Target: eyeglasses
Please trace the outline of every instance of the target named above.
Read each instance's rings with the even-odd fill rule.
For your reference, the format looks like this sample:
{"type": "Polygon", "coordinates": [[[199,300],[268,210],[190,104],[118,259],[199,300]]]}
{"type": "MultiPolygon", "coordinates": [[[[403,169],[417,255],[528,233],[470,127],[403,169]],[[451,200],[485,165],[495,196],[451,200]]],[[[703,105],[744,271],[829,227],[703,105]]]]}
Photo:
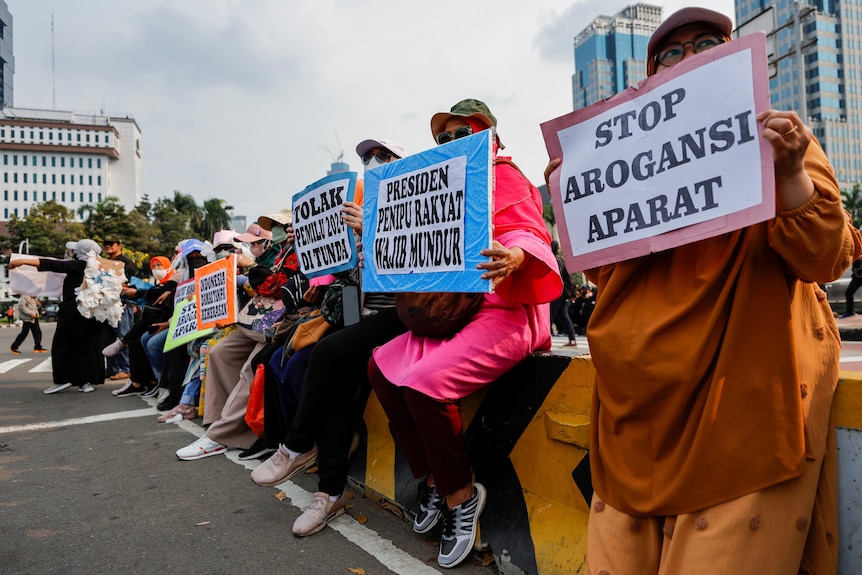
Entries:
{"type": "Polygon", "coordinates": [[[473,129],[469,126],[463,126],[458,128],[453,132],[441,132],[434,137],[438,144],[444,144],[473,134],[473,129]]]}
{"type": "Polygon", "coordinates": [[[393,159],[397,158],[396,156],[387,150],[383,150],[375,154],[369,152],[361,156],[361,161],[363,165],[368,165],[372,158],[376,158],[380,163],[386,163],[393,159]]]}
{"type": "Polygon", "coordinates": [[[698,37],[693,41],[682,43],[676,42],[666,45],[660,50],[656,56],[656,63],[667,67],[672,66],[681,61],[685,55],[687,45],[691,45],[694,53],[700,53],[724,43],[724,39],[714,34],[705,34],[698,37]]]}

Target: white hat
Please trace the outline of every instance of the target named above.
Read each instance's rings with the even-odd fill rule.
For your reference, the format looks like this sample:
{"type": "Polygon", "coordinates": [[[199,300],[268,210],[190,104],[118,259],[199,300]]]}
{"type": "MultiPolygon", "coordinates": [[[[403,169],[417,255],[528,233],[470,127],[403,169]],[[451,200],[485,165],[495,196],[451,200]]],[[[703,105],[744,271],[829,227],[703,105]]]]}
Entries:
{"type": "Polygon", "coordinates": [[[408,155],[404,148],[398,143],[392,140],[386,140],[382,139],[378,140],[370,139],[366,139],[358,144],[356,147],[356,153],[361,158],[377,146],[386,149],[399,158],[403,158],[408,155]]]}
{"type": "Polygon", "coordinates": [[[292,211],[290,208],[286,208],[277,213],[265,215],[258,218],[258,225],[265,230],[271,230],[273,226],[273,223],[283,226],[292,222],[292,211]]]}

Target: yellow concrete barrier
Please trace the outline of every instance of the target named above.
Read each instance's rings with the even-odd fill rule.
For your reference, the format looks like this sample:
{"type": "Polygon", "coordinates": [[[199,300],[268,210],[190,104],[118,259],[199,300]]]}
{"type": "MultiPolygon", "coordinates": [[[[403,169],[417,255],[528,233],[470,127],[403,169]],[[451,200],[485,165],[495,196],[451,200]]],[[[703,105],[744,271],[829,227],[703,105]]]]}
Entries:
{"type": "MultiPolygon", "coordinates": [[[[501,573],[526,573],[540,575],[583,573],[589,503],[592,494],[588,454],[591,393],[595,373],[589,356],[572,356],[558,351],[533,355],[481,393],[466,398],[462,403],[467,448],[477,479],[488,489],[488,500],[480,522],[481,540],[490,545],[501,573]]],[[[385,499],[413,512],[417,510],[416,483],[390,435],[385,414],[372,393],[365,415],[367,437],[351,466],[351,480],[372,497],[385,499]]],[[[842,372],[835,403],[837,426],[855,432],[862,430],[862,372],[842,372]]],[[[851,513],[859,514],[857,505],[851,513]]]]}

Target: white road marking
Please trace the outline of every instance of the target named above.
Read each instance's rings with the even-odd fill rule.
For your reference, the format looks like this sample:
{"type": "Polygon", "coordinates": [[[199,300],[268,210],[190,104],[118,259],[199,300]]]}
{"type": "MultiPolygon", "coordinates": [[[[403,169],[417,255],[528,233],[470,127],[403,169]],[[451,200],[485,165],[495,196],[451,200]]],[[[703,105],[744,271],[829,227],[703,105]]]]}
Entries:
{"type": "Polygon", "coordinates": [[[146,416],[153,416],[158,414],[154,407],[137,410],[118,412],[50,422],[45,422],[23,425],[0,427],[0,434],[24,432],[38,430],[42,430],[95,423],[146,416]]]}
{"type": "Polygon", "coordinates": [[[862,355],[847,355],[849,356],[844,356],[840,358],[840,363],[851,362],[858,362],[862,361],[862,355]]]}
{"type": "Polygon", "coordinates": [[[30,361],[30,359],[13,359],[0,363],[0,373],[5,373],[13,369],[30,361]]]}
{"type": "Polygon", "coordinates": [[[52,370],[52,362],[51,358],[49,358],[44,360],[34,367],[28,371],[31,373],[35,373],[46,372],[50,373],[52,370]]]}
{"type": "MultiPolygon", "coordinates": [[[[431,567],[424,562],[397,548],[391,540],[384,539],[375,531],[362,525],[346,513],[327,525],[374,558],[391,571],[400,575],[439,575],[439,571],[431,567]]],[[[313,494],[289,480],[274,488],[284,492],[295,507],[302,511],[309,507],[313,500],[313,494]]],[[[261,462],[257,460],[243,461],[238,459],[239,451],[232,450],[225,453],[228,459],[250,471],[254,470],[261,462]]],[[[204,430],[197,424],[189,420],[182,420],[176,424],[198,438],[204,434],[204,430]]],[[[155,405],[155,398],[142,398],[152,405],[155,405]]]]}

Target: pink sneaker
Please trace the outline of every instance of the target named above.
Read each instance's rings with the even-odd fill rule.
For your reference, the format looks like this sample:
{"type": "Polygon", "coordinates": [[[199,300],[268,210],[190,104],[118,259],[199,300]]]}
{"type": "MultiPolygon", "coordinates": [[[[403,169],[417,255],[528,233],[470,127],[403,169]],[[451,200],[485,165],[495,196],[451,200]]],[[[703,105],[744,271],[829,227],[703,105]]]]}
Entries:
{"type": "Polygon", "coordinates": [[[315,445],[311,451],[301,454],[296,459],[291,458],[284,445],[280,445],[278,449],[271,457],[256,468],[251,474],[252,481],[261,486],[275,486],[297,475],[301,472],[316,464],[318,451],[315,445]]]}
{"type": "Polygon", "coordinates": [[[330,501],[330,496],[322,492],[317,492],[310,507],[306,510],[296,520],[293,525],[293,534],[297,537],[302,537],[311,535],[320,531],[333,519],[345,513],[346,509],[346,499],[343,493],[334,501],[330,501]]]}
{"type": "Polygon", "coordinates": [[[108,357],[112,357],[124,350],[126,346],[119,337],[117,340],[105,347],[102,351],[103,356],[108,357]]]}

